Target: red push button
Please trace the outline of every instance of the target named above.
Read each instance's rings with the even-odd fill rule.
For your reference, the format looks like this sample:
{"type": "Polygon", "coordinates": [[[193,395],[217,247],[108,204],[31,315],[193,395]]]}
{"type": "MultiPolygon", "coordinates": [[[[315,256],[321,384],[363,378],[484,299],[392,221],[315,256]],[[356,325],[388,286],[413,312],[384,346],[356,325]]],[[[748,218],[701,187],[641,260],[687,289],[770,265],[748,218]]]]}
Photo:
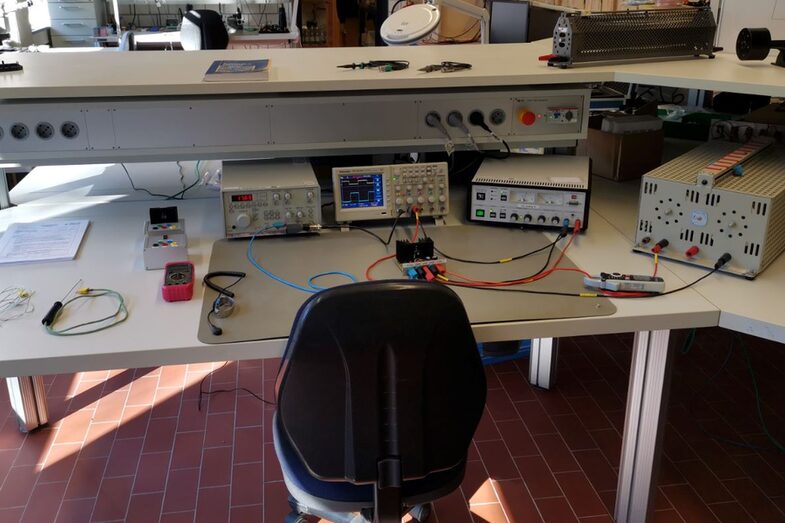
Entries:
{"type": "Polygon", "coordinates": [[[526,110],[519,111],[519,120],[523,125],[530,126],[534,124],[536,120],[536,114],[530,111],[526,110]]]}

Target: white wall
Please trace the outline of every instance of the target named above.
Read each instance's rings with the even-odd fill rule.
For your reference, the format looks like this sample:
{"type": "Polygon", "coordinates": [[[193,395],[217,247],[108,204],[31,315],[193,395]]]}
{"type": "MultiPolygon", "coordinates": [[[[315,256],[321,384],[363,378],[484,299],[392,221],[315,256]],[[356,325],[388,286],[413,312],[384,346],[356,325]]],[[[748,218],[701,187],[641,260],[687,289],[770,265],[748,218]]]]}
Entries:
{"type": "Polygon", "coordinates": [[[766,27],[770,29],[774,39],[785,39],[785,0],[715,0],[712,4],[716,16],[717,10],[721,7],[718,45],[734,53],[736,39],[740,30],[746,27],[766,27]]]}

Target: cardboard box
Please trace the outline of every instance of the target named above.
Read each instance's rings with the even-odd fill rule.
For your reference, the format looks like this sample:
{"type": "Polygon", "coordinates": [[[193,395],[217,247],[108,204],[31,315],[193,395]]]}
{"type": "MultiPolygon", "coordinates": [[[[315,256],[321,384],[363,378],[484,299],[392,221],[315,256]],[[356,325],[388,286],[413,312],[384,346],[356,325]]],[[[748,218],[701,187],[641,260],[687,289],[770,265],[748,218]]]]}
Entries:
{"type": "Polygon", "coordinates": [[[590,127],[588,131],[588,137],[586,145],[587,151],[591,159],[592,173],[607,178],[618,181],[638,178],[653,169],[660,166],[662,161],[664,138],[663,130],[624,134],[614,134],[590,127]]]}

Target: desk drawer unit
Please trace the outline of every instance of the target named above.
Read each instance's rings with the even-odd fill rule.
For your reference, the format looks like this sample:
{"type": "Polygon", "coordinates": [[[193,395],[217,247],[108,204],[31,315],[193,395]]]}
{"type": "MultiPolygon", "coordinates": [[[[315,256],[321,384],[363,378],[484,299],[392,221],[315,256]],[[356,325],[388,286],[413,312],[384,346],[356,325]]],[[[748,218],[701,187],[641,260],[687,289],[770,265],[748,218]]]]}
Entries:
{"type": "Polygon", "coordinates": [[[90,2],[60,2],[49,4],[49,11],[51,19],[57,20],[89,19],[94,23],[96,19],[96,9],[94,3],[90,2]]]}
{"type": "Polygon", "coordinates": [[[50,28],[52,39],[52,46],[57,47],[90,47],[94,45],[93,30],[104,20],[100,2],[77,2],[49,0],[47,6],[50,22],[50,28]]]}
{"type": "Polygon", "coordinates": [[[96,23],[95,18],[90,19],[79,19],[51,20],[51,31],[53,36],[91,36],[96,23]]]}
{"type": "Polygon", "coordinates": [[[52,43],[53,47],[92,47],[94,43],[93,37],[85,35],[79,36],[56,36],[52,35],[52,43]]]}

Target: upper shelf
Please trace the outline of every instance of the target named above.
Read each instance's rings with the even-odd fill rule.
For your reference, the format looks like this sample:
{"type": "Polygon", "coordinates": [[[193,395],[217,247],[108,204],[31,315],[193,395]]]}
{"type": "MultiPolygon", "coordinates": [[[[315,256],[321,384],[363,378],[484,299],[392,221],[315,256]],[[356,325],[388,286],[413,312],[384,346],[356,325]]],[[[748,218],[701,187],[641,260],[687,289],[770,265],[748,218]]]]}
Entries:
{"type": "Polygon", "coordinates": [[[24,67],[24,72],[0,74],[0,100],[56,98],[211,95],[404,89],[431,89],[461,87],[566,84],[614,81],[776,96],[785,96],[785,69],[771,66],[768,62],[740,62],[732,53],[722,52],[713,61],[705,58],[646,63],[579,66],[564,70],[549,67],[537,58],[550,52],[550,40],[529,44],[457,45],[431,45],[399,47],[277,49],[185,52],[119,52],[108,50],[89,53],[25,53],[5,55],[5,59],[18,60],[24,67]],[[270,80],[260,82],[203,82],[202,78],[209,65],[216,59],[255,59],[270,58],[272,62],[270,80]],[[376,70],[349,70],[336,68],[341,64],[366,61],[374,59],[404,59],[412,62],[408,70],[383,73],[376,70]],[[472,70],[451,73],[422,73],[418,68],[446,60],[466,62],[473,64],[472,70]]]}

